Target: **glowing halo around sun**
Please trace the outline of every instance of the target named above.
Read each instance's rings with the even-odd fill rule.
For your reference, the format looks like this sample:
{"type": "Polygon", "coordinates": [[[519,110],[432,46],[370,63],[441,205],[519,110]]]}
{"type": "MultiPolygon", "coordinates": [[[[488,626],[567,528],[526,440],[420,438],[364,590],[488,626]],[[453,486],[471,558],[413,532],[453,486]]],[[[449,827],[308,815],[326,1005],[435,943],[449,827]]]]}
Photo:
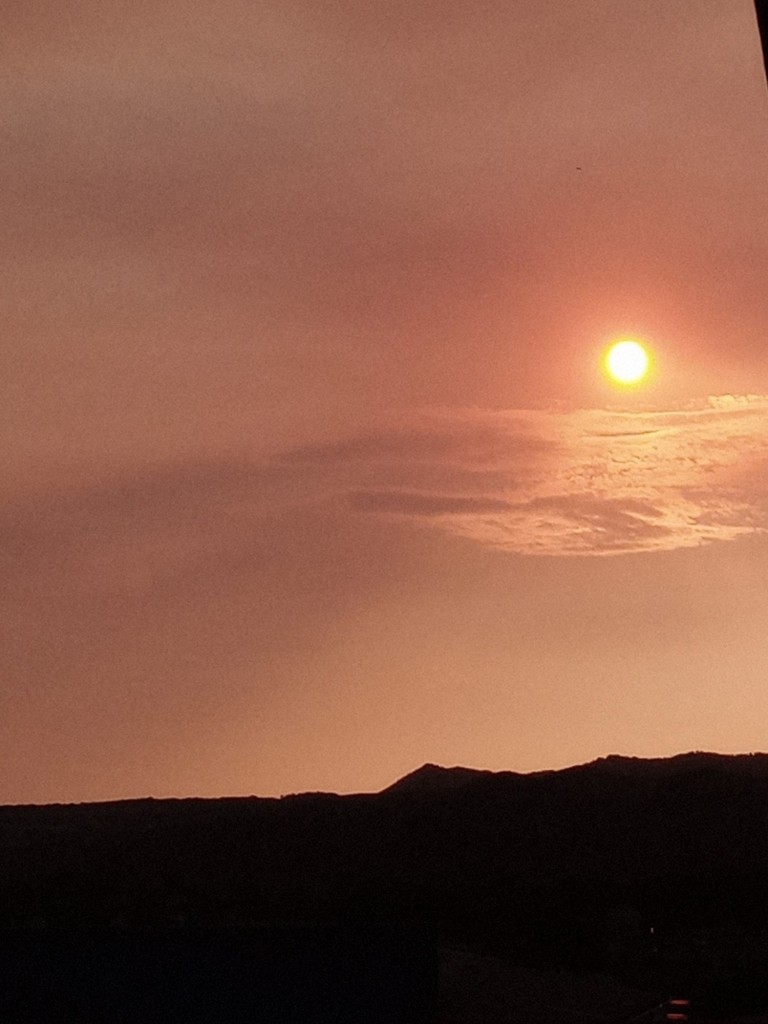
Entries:
{"type": "Polygon", "coordinates": [[[609,379],[621,385],[635,385],[641,382],[648,372],[650,361],[647,350],[638,341],[626,339],[616,342],[609,347],[604,358],[604,367],[609,379]]]}

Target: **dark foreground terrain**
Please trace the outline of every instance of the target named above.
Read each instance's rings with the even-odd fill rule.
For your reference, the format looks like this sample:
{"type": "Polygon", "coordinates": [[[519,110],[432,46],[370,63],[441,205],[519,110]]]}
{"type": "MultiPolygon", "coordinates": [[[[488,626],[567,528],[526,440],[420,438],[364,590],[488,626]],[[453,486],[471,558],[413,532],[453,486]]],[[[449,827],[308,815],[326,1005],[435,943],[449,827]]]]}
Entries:
{"type": "Polygon", "coordinates": [[[522,775],[425,766],[378,795],[305,794],[278,799],[142,800],[86,805],[0,808],[0,1020],[250,1020],[281,1024],[363,1020],[409,1024],[438,1020],[447,1024],[627,1020],[674,994],[691,998],[694,1019],[768,1018],[768,755],[724,756],[696,753],[658,761],[613,757],[563,771],[522,775]]]}

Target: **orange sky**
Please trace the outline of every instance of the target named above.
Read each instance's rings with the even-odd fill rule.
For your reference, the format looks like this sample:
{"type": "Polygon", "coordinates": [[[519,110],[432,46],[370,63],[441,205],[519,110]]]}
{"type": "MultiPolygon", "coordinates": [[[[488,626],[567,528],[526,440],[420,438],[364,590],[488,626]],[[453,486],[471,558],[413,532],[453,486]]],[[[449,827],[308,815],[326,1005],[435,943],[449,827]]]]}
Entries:
{"type": "Polygon", "coordinates": [[[133,3],[40,0],[9,13],[0,46],[3,363],[0,672],[0,802],[380,788],[424,761],[523,771],[564,765],[610,753],[662,755],[690,749],[765,750],[768,653],[768,100],[752,0],[485,2],[330,0],[133,3]],[[644,387],[619,392],[598,369],[605,344],[626,335],[644,339],[654,354],[654,371],[644,387]]]}

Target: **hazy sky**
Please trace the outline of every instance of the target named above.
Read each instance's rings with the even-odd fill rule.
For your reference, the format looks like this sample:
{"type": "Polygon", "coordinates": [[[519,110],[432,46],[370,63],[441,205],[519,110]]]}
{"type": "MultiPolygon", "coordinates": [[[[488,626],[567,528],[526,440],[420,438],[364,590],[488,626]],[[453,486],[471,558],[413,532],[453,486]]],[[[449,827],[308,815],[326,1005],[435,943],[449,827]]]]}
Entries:
{"type": "Polygon", "coordinates": [[[752,0],[164,0],[37,0],[4,6],[0,48],[2,276],[0,802],[378,789],[425,761],[524,771],[562,766],[610,753],[665,755],[688,749],[768,749],[768,100],[752,0]],[[651,378],[631,393],[606,384],[598,365],[605,344],[626,335],[646,341],[654,356],[651,378]]]}

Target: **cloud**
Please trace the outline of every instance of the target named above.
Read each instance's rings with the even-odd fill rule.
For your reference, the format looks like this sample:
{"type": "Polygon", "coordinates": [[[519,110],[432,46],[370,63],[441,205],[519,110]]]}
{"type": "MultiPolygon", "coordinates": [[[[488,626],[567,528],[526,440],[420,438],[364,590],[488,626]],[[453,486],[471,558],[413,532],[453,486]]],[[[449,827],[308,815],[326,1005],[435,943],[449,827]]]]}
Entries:
{"type": "Polygon", "coordinates": [[[304,464],[365,463],[373,460],[382,464],[397,462],[412,464],[419,462],[449,464],[478,470],[508,465],[518,460],[523,452],[539,453],[552,447],[552,442],[531,430],[528,421],[531,414],[499,411],[490,417],[485,411],[450,409],[418,417],[414,423],[330,443],[297,447],[281,456],[283,462],[304,464]]]}
{"type": "Polygon", "coordinates": [[[45,578],[62,578],[86,593],[135,593],[245,557],[259,562],[264,556],[263,537],[293,513],[318,517],[364,517],[369,525],[385,520],[433,529],[486,546],[526,555],[593,556],[660,551],[732,540],[768,530],[768,398],[715,398],[698,408],[646,412],[444,409],[412,415],[359,436],[289,449],[269,460],[193,460],[125,479],[117,478],[88,487],[61,488],[8,503],[0,516],[0,535],[7,562],[5,582],[25,592],[45,578]]]}
{"type": "Polygon", "coordinates": [[[446,516],[503,512],[511,510],[514,506],[509,502],[499,498],[443,495],[435,495],[385,491],[383,492],[358,492],[350,495],[350,501],[353,507],[366,511],[405,515],[426,516],[446,516]]]}
{"type": "Polygon", "coordinates": [[[568,412],[453,410],[422,416],[409,426],[329,445],[300,449],[286,455],[285,464],[308,462],[322,465],[326,486],[336,486],[356,511],[374,515],[395,515],[488,545],[523,554],[566,555],[598,555],[660,551],[730,540],[768,528],[768,397],[712,396],[701,407],[641,412],[582,410],[568,412]]]}

